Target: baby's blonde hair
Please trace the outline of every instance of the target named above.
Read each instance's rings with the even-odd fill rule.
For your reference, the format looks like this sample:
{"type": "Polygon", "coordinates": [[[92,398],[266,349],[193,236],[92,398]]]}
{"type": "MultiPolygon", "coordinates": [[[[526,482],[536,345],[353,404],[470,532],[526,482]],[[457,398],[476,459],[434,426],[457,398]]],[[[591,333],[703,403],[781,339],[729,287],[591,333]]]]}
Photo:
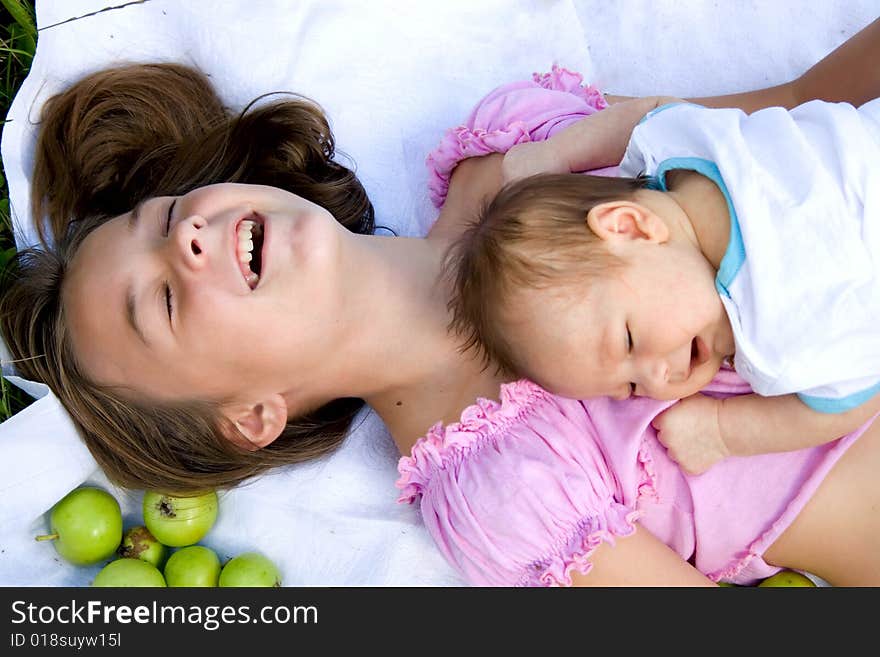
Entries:
{"type": "Polygon", "coordinates": [[[445,264],[446,274],[452,278],[454,289],[448,305],[452,315],[450,329],[463,336],[463,349],[481,348],[487,363],[494,362],[502,372],[515,376],[522,375],[516,352],[506,338],[506,321],[516,309],[510,306],[516,291],[526,288],[538,289],[559,287],[573,283],[587,281],[603,274],[620,264],[586,224],[588,211],[601,203],[618,200],[632,200],[637,192],[652,185],[649,177],[626,178],[575,174],[540,174],[516,182],[502,189],[450,249],[445,264]]]}

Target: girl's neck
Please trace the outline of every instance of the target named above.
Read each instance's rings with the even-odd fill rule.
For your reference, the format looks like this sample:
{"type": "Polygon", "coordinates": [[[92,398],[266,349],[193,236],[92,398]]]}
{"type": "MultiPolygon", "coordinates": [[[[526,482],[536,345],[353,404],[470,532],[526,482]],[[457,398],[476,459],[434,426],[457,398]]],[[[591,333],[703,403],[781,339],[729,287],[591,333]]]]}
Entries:
{"type": "Polygon", "coordinates": [[[447,309],[448,283],[440,276],[446,243],[438,239],[386,237],[359,237],[354,241],[355,257],[347,257],[344,266],[351,266],[350,279],[362,282],[354,286],[345,308],[348,329],[341,340],[347,347],[335,361],[334,372],[327,372],[333,394],[338,394],[340,387],[349,395],[364,398],[386,423],[401,452],[406,453],[415,441],[435,422],[457,420],[462,409],[473,402],[477,396],[496,397],[500,380],[491,369],[485,370],[478,355],[460,352],[458,339],[447,332],[449,317],[447,309]]]}
{"type": "Polygon", "coordinates": [[[458,420],[462,411],[479,397],[497,399],[502,380],[491,366],[487,368],[477,354],[460,352],[460,340],[447,332],[449,286],[440,276],[444,256],[450,241],[457,237],[482,204],[500,189],[502,155],[495,154],[463,161],[455,168],[444,205],[429,235],[426,239],[353,236],[351,253],[345,252],[342,265],[350,268],[348,280],[355,282],[341,312],[342,337],[334,333],[333,344],[343,346],[330,366],[315,371],[324,383],[322,402],[344,394],[364,398],[384,421],[402,454],[408,453],[416,440],[438,421],[449,423],[458,420]]]}

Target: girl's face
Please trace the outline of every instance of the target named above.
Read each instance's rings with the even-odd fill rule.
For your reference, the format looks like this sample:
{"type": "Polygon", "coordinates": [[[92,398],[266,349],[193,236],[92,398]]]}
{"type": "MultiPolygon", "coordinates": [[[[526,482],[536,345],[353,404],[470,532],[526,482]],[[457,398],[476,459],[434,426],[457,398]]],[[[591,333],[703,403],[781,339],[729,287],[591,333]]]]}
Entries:
{"type": "Polygon", "coordinates": [[[284,391],[286,382],[319,371],[321,356],[331,349],[344,287],[339,250],[346,232],[326,210],[302,198],[275,188],[255,185],[221,184],[201,188],[180,197],[156,197],[99,227],[85,239],[74,258],[64,288],[63,304],[73,346],[82,368],[99,383],[117,386],[161,400],[199,399],[222,402],[246,400],[284,391]]]}

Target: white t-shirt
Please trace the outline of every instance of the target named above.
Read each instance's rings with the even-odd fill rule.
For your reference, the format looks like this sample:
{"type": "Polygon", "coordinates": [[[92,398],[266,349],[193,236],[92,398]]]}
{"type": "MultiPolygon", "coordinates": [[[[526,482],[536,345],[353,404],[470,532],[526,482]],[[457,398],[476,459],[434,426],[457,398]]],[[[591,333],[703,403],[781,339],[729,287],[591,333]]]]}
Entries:
{"type": "Polygon", "coordinates": [[[666,189],[665,173],[677,169],[694,170],[714,180],[726,198],[731,220],[729,244],[716,277],[716,286],[730,319],[736,344],[735,367],[758,394],[768,396],[796,393],[810,407],[823,412],[841,412],[858,406],[880,391],[880,102],[880,98],[857,108],[849,104],[812,101],[794,109],[770,108],[748,115],[737,109],[709,109],[686,103],[663,106],[649,113],[635,129],[621,165],[621,175],[635,176],[640,173],[656,176],[659,189],[666,189]]]}

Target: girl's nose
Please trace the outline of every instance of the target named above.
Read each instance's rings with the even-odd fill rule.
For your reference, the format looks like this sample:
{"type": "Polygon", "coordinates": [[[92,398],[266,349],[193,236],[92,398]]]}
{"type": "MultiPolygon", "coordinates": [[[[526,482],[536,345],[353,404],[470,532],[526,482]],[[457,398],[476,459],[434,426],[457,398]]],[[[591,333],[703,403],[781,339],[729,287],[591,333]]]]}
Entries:
{"type": "Polygon", "coordinates": [[[176,260],[189,270],[197,271],[204,267],[207,261],[207,257],[205,249],[206,243],[206,235],[203,230],[207,225],[207,221],[199,215],[192,215],[176,223],[172,228],[173,235],[171,241],[172,247],[176,252],[176,260]]]}

